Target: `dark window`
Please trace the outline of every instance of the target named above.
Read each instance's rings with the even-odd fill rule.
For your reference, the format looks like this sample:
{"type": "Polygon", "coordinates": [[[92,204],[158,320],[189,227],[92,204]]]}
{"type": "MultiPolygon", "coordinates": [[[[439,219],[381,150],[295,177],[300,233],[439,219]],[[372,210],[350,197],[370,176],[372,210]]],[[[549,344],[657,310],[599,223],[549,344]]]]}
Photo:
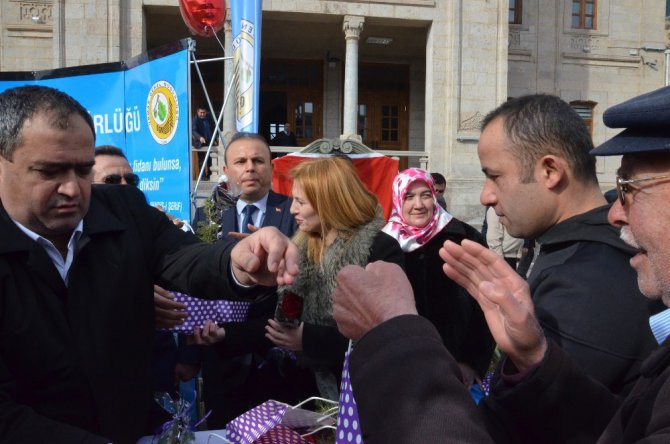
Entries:
{"type": "Polygon", "coordinates": [[[361,64],[359,67],[359,89],[369,91],[380,91],[392,92],[405,91],[409,82],[409,72],[406,65],[361,64]]]}

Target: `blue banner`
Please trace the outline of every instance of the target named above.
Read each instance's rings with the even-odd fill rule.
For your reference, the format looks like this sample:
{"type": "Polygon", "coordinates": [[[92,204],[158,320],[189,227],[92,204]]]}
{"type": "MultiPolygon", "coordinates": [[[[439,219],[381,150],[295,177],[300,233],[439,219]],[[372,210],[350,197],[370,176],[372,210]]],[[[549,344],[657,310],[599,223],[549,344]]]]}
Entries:
{"type": "Polygon", "coordinates": [[[236,127],[237,131],[258,132],[259,112],[260,80],[261,17],[262,8],[261,0],[231,0],[230,5],[232,17],[233,46],[234,54],[234,71],[236,75],[236,95],[237,99],[236,116],[236,127]]]}
{"type": "Polygon", "coordinates": [[[89,112],[93,119],[96,136],[96,145],[112,145],[121,148],[127,155],[126,144],[126,108],[124,100],[124,92],[123,71],[117,72],[71,77],[67,77],[36,81],[36,84],[52,87],[68,93],[82,104],[89,112]]]}
{"type": "MultiPolygon", "coordinates": [[[[108,65],[97,65],[49,71],[42,79],[37,72],[35,78],[19,80],[0,80],[0,92],[12,87],[30,84],[49,86],[64,91],[80,102],[92,115],[96,136],[96,145],[113,145],[122,149],[126,155],[134,172],[140,177],[139,187],[152,205],[161,205],[168,213],[190,222],[190,187],[189,166],[190,138],[188,133],[189,121],[188,72],[188,53],[185,49],[151,61],[146,54],[134,58],[131,62],[132,67],[126,69],[126,64],[109,64],[110,72],[98,72],[91,74],[80,74],[87,71],[99,71],[108,65]],[[76,70],[76,75],[70,75],[76,70]]],[[[16,73],[17,77],[25,77],[27,73],[16,73]]]]}
{"type": "Polygon", "coordinates": [[[133,113],[133,124],[136,111],[140,118],[141,131],[126,132],[127,154],[134,172],[140,176],[140,187],[145,193],[151,205],[160,205],[169,213],[190,222],[189,189],[190,191],[189,164],[190,137],[188,133],[189,121],[188,82],[188,51],[181,51],[174,54],[142,64],[125,72],[125,87],[126,110],[133,113]]]}

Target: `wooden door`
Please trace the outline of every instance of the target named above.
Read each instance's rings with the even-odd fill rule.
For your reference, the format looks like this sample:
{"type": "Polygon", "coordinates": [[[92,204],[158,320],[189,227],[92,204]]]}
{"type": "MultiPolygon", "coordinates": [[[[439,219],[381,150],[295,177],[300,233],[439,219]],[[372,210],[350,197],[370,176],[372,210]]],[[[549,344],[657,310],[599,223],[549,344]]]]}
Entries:
{"type": "MultiPolygon", "coordinates": [[[[409,115],[408,111],[409,97],[409,66],[400,64],[360,63],[359,68],[359,95],[358,118],[358,132],[362,137],[364,143],[372,149],[408,151],[409,115]]],[[[399,168],[403,169],[407,167],[408,159],[404,156],[400,162],[399,168]]]]}
{"type": "MultiPolygon", "coordinates": [[[[364,93],[359,96],[358,117],[358,132],[362,137],[364,145],[376,150],[387,150],[408,151],[408,108],[406,99],[393,94],[370,94],[364,93]]],[[[407,168],[407,158],[401,158],[400,169],[407,168]]]]}
{"type": "Polygon", "coordinates": [[[317,94],[305,92],[294,92],[289,94],[288,109],[294,111],[287,121],[292,123],[299,146],[303,147],[315,140],[323,137],[322,108],[322,94],[317,94]]]}

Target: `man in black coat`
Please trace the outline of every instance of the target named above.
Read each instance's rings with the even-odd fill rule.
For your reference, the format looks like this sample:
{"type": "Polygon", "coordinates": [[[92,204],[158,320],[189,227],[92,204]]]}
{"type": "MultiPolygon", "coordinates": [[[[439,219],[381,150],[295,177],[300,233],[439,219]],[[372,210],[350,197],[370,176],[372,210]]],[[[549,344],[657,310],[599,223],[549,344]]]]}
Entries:
{"type": "Polygon", "coordinates": [[[274,146],[289,147],[294,147],[298,146],[297,140],[295,135],[292,131],[291,123],[285,123],[282,131],[279,131],[271,141],[270,145],[274,146]]]}
{"type": "Polygon", "coordinates": [[[297,251],[279,231],[268,228],[238,243],[206,245],[175,227],[164,214],[149,206],[141,192],[134,187],[113,186],[91,187],[95,135],[92,119],[86,109],[66,94],[48,87],[29,86],[10,89],[0,94],[0,332],[0,441],[15,443],[130,443],[147,433],[146,416],[152,402],[149,366],[154,326],[153,282],[206,297],[252,298],[262,290],[253,284],[271,285],[292,280],[297,272],[297,251]],[[290,265],[276,268],[283,255],[290,265]]]}
{"type": "Polygon", "coordinates": [[[635,251],[619,239],[619,230],[607,223],[608,206],[599,187],[595,169],[595,158],[588,153],[594,146],[582,118],[565,102],[556,96],[544,95],[531,95],[508,101],[487,115],[482,124],[482,132],[477,149],[481,166],[486,178],[480,197],[481,204],[491,206],[510,236],[523,239],[536,238],[541,247],[528,280],[539,323],[547,336],[561,346],[587,374],[601,382],[615,393],[628,391],[639,375],[640,364],[657,345],[648,325],[650,313],[649,301],[639,293],[634,272],[628,264],[635,251]]]}
{"type": "MultiPolygon", "coordinates": [[[[447,275],[466,288],[482,307],[490,329],[499,346],[507,355],[493,383],[491,396],[483,401],[479,413],[458,388],[458,372],[455,361],[439,344],[439,337],[429,324],[416,315],[408,283],[393,265],[377,263],[364,270],[352,267],[340,273],[334,304],[335,316],[341,331],[351,338],[360,340],[351,357],[351,376],[365,443],[390,442],[506,442],[506,431],[515,430],[518,436],[513,442],[572,443],[667,442],[670,438],[670,344],[667,340],[645,360],[640,369],[640,376],[627,397],[618,396],[589,376],[541,328],[528,285],[499,257],[475,243],[464,241],[461,246],[447,242],[441,251],[447,275]],[[410,381],[410,374],[423,376],[410,381]]],[[[637,252],[629,262],[637,273],[638,284],[644,296],[670,305],[670,234],[666,225],[670,217],[670,107],[670,88],[666,87],[609,109],[604,114],[605,125],[627,129],[593,151],[595,155],[623,155],[617,179],[618,199],[609,210],[608,221],[621,229],[622,237],[637,252]]],[[[613,304],[603,305],[602,310],[616,309],[613,304]]],[[[621,329],[614,325],[608,334],[621,329]]]]}
{"type": "MultiPolygon", "coordinates": [[[[191,129],[192,133],[192,139],[193,147],[197,149],[202,148],[207,148],[214,134],[214,124],[209,117],[207,111],[206,107],[203,105],[198,107],[196,114],[192,121],[191,129]]],[[[207,179],[212,174],[210,169],[212,164],[211,155],[207,156],[207,152],[197,151],[198,157],[199,169],[201,169],[206,156],[207,158],[206,167],[204,171],[204,178],[207,179]]],[[[217,146],[218,142],[214,140],[213,146],[217,146]]]]}

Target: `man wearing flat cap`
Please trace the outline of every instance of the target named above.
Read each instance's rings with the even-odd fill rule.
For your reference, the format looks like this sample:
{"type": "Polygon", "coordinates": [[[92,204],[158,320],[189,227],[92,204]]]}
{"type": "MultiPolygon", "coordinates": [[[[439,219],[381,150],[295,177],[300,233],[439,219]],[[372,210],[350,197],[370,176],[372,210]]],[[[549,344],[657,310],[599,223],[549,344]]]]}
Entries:
{"type": "MultiPolygon", "coordinates": [[[[447,242],[439,253],[445,261],[444,272],[465,288],[481,305],[491,332],[506,356],[491,386],[491,393],[477,409],[461,386],[457,364],[442,345],[435,330],[417,315],[409,283],[394,265],[379,262],[368,265],[366,269],[350,266],[340,272],[334,297],[334,315],[341,333],[358,341],[350,357],[351,386],[358,408],[363,438],[367,444],[383,442],[494,442],[577,443],[670,442],[670,341],[665,340],[642,364],[641,375],[627,397],[618,397],[579,370],[570,357],[553,342],[546,339],[538,322],[528,286],[498,255],[474,243],[465,241],[460,245],[447,242]],[[518,434],[512,442],[503,431],[511,429],[518,434]]],[[[608,221],[621,229],[621,238],[638,251],[629,262],[637,273],[638,286],[645,296],[670,304],[670,94],[670,86],[616,105],[605,112],[604,123],[611,128],[624,128],[622,132],[592,151],[593,155],[623,155],[616,181],[618,197],[609,211],[608,221]]],[[[603,305],[602,310],[614,309],[603,305]]]]}

